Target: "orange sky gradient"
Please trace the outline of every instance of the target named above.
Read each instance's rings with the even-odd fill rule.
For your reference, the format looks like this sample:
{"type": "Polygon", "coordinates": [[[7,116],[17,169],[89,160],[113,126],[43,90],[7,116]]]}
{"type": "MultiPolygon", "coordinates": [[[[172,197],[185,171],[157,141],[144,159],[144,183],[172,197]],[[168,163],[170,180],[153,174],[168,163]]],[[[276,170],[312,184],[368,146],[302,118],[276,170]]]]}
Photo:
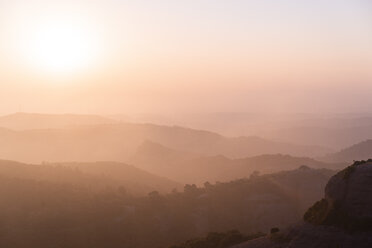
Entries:
{"type": "Polygon", "coordinates": [[[270,0],[256,1],[164,1],[69,1],[0,0],[0,114],[16,112],[91,113],[106,114],[136,112],[214,112],[218,111],[281,112],[368,112],[372,102],[369,94],[372,90],[372,5],[369,0],[311,1],[270,0]]]}

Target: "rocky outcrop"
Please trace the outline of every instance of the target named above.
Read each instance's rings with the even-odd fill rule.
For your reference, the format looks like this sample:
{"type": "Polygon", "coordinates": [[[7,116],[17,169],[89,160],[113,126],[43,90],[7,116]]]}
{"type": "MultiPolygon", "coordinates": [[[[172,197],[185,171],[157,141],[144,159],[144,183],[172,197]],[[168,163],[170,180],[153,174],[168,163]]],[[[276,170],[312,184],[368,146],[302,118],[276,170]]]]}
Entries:
{"type": "Polygon", "coordinates": [[[372,218],[372,212],[372,161],[368,161],[364,163],[356,163],[335,176],[331,178],[325,189],[325,199],[334,205],[339,204],[338,209],[343,212],[348,213],[351,217],[360,219],[363,218],[372,218]]]}
{"type": "Polygon", "coordinates": [[[305,213],[304,218],[305,222],[307,222],[280,232],[255,240],[249,241],[233,248],[318,248],[368,248],[372,247],[372,160],[366,161],[358,161],[335,175],[330,179],[325,189],[325,195],[323,199],[317,202],[305,213]]]}
{"type": "Polygon", "coordinates": [[[304,220],[313,224],[328,225],[332,225],[352,231],[372,229],[372,160],[357,162],[338,173],[330,179],[325,189],[325,198],[318,202],[305,213],[304,220]]]}
{"type": "Polygon", "coordinates": [[[309,224],[304,224],[285,230],[275,234],[271,234],[267,236],[252,240],[246,242],[232,247],[230,248],[368,248],[372,247],[372,240],[371,233],[369,232],[348,233],[341,229],[335,227],[325,226],[316,226],[309,224]]]}

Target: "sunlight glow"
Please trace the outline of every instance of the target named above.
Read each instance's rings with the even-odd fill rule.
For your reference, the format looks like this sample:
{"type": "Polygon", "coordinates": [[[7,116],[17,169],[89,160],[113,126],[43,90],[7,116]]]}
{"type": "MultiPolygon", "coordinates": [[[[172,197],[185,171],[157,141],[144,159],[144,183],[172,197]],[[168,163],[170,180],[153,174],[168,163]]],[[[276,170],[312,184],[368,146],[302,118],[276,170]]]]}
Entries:
{"type": "Polygon", "coordinates": [[[79,23],[63,20],[50,20],[36,24],[25,33],[25,36],[20,45],[20,51],[22,56],[26,59],[27,63],[36,69],[49,73],[60,73],[64,74],[82,70],[97,62],[99,53],[102,45],[100,44],[98,35],[93,32],[94,28],[84,26],[79,23]]]}

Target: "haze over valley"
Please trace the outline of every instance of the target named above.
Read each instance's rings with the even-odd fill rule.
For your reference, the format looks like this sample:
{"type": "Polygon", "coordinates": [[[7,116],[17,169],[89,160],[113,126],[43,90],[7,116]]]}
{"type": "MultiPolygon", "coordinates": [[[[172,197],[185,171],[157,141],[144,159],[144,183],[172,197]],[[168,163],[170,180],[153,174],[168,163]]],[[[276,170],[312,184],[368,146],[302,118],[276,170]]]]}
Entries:
{"type": "Polygon", "coordinates": [[[372,248],[372,97],[372,5],[370,0],[331,0],[323,1],[265,0],[133,1],[121,0],[0,0],[0,247],[9,248],[319,248],[372,248]]]}

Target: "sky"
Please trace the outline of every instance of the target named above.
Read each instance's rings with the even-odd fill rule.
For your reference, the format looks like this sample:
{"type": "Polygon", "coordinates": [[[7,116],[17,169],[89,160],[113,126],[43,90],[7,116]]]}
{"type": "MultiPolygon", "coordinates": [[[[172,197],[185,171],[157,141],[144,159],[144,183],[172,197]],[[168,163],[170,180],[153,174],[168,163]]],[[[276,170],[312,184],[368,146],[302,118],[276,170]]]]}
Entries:
{"type": "Polygon", "coordinates": [[[68,1],[41,0],[0,0],[0,114],[19,112],[80,113],[110,114],[140,112],[172,113],[190,112],[370,112],[372,85],[372,2],[368,0],[180,0],[137,1],[115,0],[68,1]]]}

